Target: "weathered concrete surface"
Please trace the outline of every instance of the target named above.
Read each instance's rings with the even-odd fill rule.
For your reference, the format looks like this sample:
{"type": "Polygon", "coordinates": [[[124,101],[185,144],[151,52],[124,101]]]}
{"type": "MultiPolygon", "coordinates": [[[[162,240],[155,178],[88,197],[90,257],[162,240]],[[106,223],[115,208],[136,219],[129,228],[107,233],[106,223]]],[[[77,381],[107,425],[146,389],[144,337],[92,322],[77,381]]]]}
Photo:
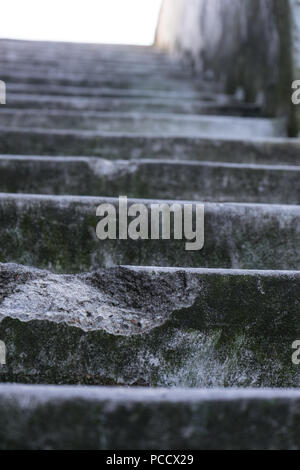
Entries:
{"type": "Polygon", "coordinates": [[[75,450],[83,449],[124,450],[154,450],[158,449],[179,450],[249,450],[299,450],[299,434],[300,392],[285,390],[281,391],[265,389],[260,391],[248,390],[243,391],[203,390],[194,391],[188,390],[101,388],[2,385],[0,389],[0,408],[1,412],[0,443],[1,450],[30,449],[50,449],[75,450]]]}
{"type": "MultiPolygon", "coordinates": [[[[1,112],[1,125],[6,125],[11,122],[16,126],[23,126],[22,121],[35,114],[31,110],[37,109],[39,114],[44,114],[42,110],[71,111],[81,110],[81,114],[80,118],[84,121],[86,116],[82,111],[117,112],[169,113],[184,114],[216,114],[256,117],[259,115],[260,107],[255,105],[242,103],[238,100],[223,95],[213,101],[200,101],[199,98],[192,100],[187,100],[178,96],[177,98],[146,97],[140,98],[126,98],[121,96],[113,97],[88,97],[78,96],[73,98],[69,96],[41,95],[15,93],[17,94],[7,93],[7,100],[6,113],[1,112]]],[[[286,135],[286,122],[283,120],[281,135],[286,135]]],[[[97,121],[96,114],[90,127],[94,127],[97,121]]],[[[67,114],[65,119],[67,122],[67,114]]]]}
{"type": "MultiPolygon", "coordinates": [[[[163,112],[157,113],[145,112],[145,107],[143,112],[102,112],[55,110],[13,110],[2,112],[0,118],[0,126],[6,126],[33,128],[72,129],[87,130],[110,133],[115,132],[122,132],[137,135],[141,134],[148,135],[170,135],[175,137],[190,136],[198,137],[235,138],[243,139],[252,138],[259,138],[286,137],[286,131],[285,120],[279,119],[247,118],[224,116],[204,116],[185,114],[183,115],[163,112]]],[[[70,103],[67,98],[66,103],[70,103]]]]}
{"type": "Polygon", "coordinates": [[[253,102],[256,98],[263,103],[266,111],[272,115],[290,115],[290,133],[299,133],[299,110],[291,104],[291,82],[299,77],[299,64],[300,6],[298,0],[219,0],[196,0],[190,3],[183,0],[164,0],[163,8],[157,33],[156,44],[166,49],[176,51],[195,62],[200,69],[213,74],[215,79],[222,79],[227,90],[232,92],[240,87],[244,90],[246,99],[253,102]]]}
{"type": "Polygon", "coordinates": [[[76,156],[92,155],[102,157],[107,159],[168,158],[179,160],[192,160],[225,162],[255,164],[265,164],[300,165],[300,139],[256,139],[238,140],[239,136],[229,139],[190,137],[166,136],[161,132],[154,135],[119,133],[102,133],[90,131],[60,130],[54,130],[6,128],[0,127],[0,154],[6,154],[76,156]]]}
{"type": "Polygon", "coordinates": [[[190,90],[180,92],[175,90],[155,91],[150,90],[128,89],[124,89],[97,87],[96,88],[88,87],[64,86],[27,84],[11,82],[7,84],[7,92],[15,94],[40,95],[45,95],[68,96],[72,97],[76,96],[95,97],[99,98],[103,97],[110,98],[114,98],[118,97],[123,98],[147,98],[176,99],[174,98],[183,99],[189,101],[193,100],[212,101],[216,100],[216,90],[218,90],[218,99],[221,99],[226,102],[235,99],[230,95],[222,94],[217,85],[206,82],[201,83],[200,89],[190,90]]]}
{"type": "Polygon", "coordinates": [[[14,265],[0,264],[0,336],[7,348],[6,366],[0,366],[0,380],[7,382],[48,383],[73,383],[204,387],[261,386],[300,387],[300,368],[292,363],[292,345],[299,334],[300,272],[275,272],[142,268],[119,267],[76,276],[55,274],[14,265]]]}
{"type": "Polygon", "coordinates": [[[17,61],[15,59],[0,58],[0,66],[3,71],[8,72],[22,71],[28,74],[39,72],[51,73],[58,69],[61,72],[67,73],[71,71],[75,72],[84,73],[88,72],[94,75],[102,73],[107,74],[111,72],[114,74],[124,74],[129,66],[135,74],[143,76],[147,73],[160,74],[167,76],[172,75],[184,77],[192,77],[192,69],[187,67],[184,70],[179,62],[168,55],[159,53],[161,52],[156,50],[156,56],[152,54],[153,50],[149,47],[141,56],[137,57],[132,56],[127,57],[127,54],[123,52],[123,61],[120,54],[110,58],[96,57],[94,63],[91,57],[82,57],[77,59],[64,57],[54,59],[49,61],[44,57],[19,57],[17,61]]]}
{"type": "Polygon", "coordinates": [[[186,115],[164,113],[138,112],[99,112],[95,113],[87,111],[77,111],[37,110],[12,110],[8,112],[2,112],[0,116],[0,126],[25,127],[30,128],[75,129],[92,130],[100,132],[121,132],[133,134],[155,135],[159,134],[177,136],[192,136],[226,138],[238,136],[239,139],[256,138],[262,137],[267,138],[286,136],[285,121],[280,119],[244,118],[227,116],[201,116],[185,114],[186,115]]]}
{"type": "Polygon", "coordinates": [[[86,44],[68,43],[69,48],[62,51],[62,42],[47,42],[43,45],[39,45],[37,41],[31,42],[14,41],[9,44],[6,40],[0,39],[0,49],[1,53],[0,62],[0,66],[5,70],[15,68],[26,70],[44,70],[51,72],[58,69],[65,72],[72,70],[81,72],[85,71],[95,73],[104,70],[107,72],[110,70],[123,73],[127,66],[131,66],[134,71],[141,71],[145,70],[158,71],[168,73],[175,71],[184,75],[191,71],[187,68],[183,70],[179,63],[167,54],[163,53],[155,48],[146,46],[138,49],[133,46],[120,45],[117,48],[113,45],[108,45],[96,44],[93,50],[87,51],[86,44]]]}
{"type": "Polygon", "coordinates": [[[126,89],[131,88],[145,90],[154,90],[163,91],[172,88],[179,91],[193,91],[198,85],[196,79],[182,80],[183,76],[174,74],[170,76],[165,76],[159,72],[153,77],[151,73],[144,76],[139,76],[131,75],[129,71],[120,74],[114,75],[110,73],[102,74],[93,74],[88,72],[84,73],[76,72],[67,72],[54,70],[48,74],[38,71],[30,73],[23,72],[17,69],[5,72],[1,72],[1,78],[6,82],[12,81],[16,83],[44,85],[69,86],[99,87],[122,88],[126,89]]]}
{"type": "Polygon", "coordinates": [[[159,80],[163,85],[163,81],[170,80],[175,83],[179,80],[183,81],[187,79],[193,83],[194,79],[191,69],[178,67],[157,67],[156,65],[138,64],[130,64],[130,70],[123,64],[109,63],[87,68],[83,64],[79,63],[75,66],[65,68],[64,66],[56,67],[50,67],[47,65],[16,64],[8,65],[0,62],[1,74],[8,82],[12,78],[18,82],[22,77],[25,83],[37,83],[44,84],[53,82],[57,84],[59,83],[78,82],[84,84],[96,83],[100,84],[109,80],[113,83],[134,83],[137,79],[140,81],[144,80],[148,83],[159,80]]]}
{"type": "MultiPolygon", "coordinates": [[[[0,218],[1,222],[0,241],[0,262],[15,262],[48,269],[59,272],[75,272],[122,264],[169,266],[213,267],[251,269],[300,269],[299,233],[300,229],[300,206],[245,204],[205,204],[205,247],[200,251],[185,251],[185,240],[113,240],[99,241],[96,237],[96,227],[100,219],[96,215],[96,209],[100,203],[113,203],[118,211],[118,199],[66,196],[47,196],[0,194],[0,218]]],[[[154,201],[146,200],[128,200],[129,206],[134,202],[143,203],[149,208],[154,201]]]]}
{"type": "MultiPolygon", "coordinates": [[[[103,202],[117,203],[117,199],[4,194],[0,198],[0,261],[12,261],[50,269],[43,271],[18,265],[0,264],[0,341],[5,341],[7,353],[6,364],[0,365],[0,381],[36,383],[207,387],[300,387],[299,367],[292,363],[293,343],[299,336],[300,249],[299,207],[283,205],[231,204],[205,204],[205,245],[202,252],[185,252],[185,241],[123,241],[100,242],[96,237],[96,207],[103,202]],[[218,270],[205,267],[252,268],[256,271],[218,270]],[[142,265],[179,266],[175,268],[147,268],[142,265]],[[106,268],[121,263],[141,266],[106,268]],[[205,266],[201,269],[186,269],[181,266],[205,266]],[[260,271],[256,269],[285,269],[289,271],[260,271]],[[70,274],[96,269],[100,270],[84,274],[70,274]]],[[[74,192],[98,190],[102,197],[128,191],[128,187],[145,197],[162,194],[166,197],[240,197],[273,197],[272,201],[298,202],[296,178],[300,155],[298,140],[266,138],[285,134],[284,128],[271,125],[272,121],[243,120],[184,117],[166,117],[160,113],[166,109],[188,113],[200,111],[199,104],[222,113],[249,110],[254,102],[244,107],[242,93],[232,97],[219,94],[221,87],[213,81],[191,79],[191,69],[172,63],[165,55],[146,48],[109,47],[0,41],[0,70],[9,83],[8,108],[1,109],[0,152],[20,154],[24,157],[1,157],[1,176],[3,184],[12,184],[9,190],[19,191],[36,178],[32,191],[62,192],[72,187],[74,192]],[[142,111],[129,120],[129,114],[84,113],[82,108],[105,109],[114,106],[128,113],[127,106],[142,111]],[[160,116],[149,113],[150,99],[160,116]],[[76,111],[62,113],[62,108],[71,105],[76,111]],[[75,129],[68,131],[52,129],[67,125],[75,129]],[[104,132],[81,131],[82,128],[100,129],[104,132]],[[199,179],[206,179],[199,193],[199,179]],[[251,162],[270,166],[251,167],[251,162]],[[31,129],[12,128],[30,124],[31,129]],[[37,108],[28,112],[28,105],[37,108]],[[46,110],[55,106],[61,110],[46,110]]],[[[0,447],[7,448],[223,448],[298,448],[298,392],[253,391],[237,392],[136,390],[35,388],[0,386],[0,447]]]]}
{"type": "Polygon", "coordinates": [[[35,41],[0,39],[1,59],[16,62],[21,61],[28,62],[29,60],[38,61],[56,66],[58,60],[64,61],[65,59],[78,64],[79,59],[87,60],[91,67],[95,60],[112,60],[121,61],[126,63],[131,60],[138,61],[142,58],[157,62],[169,63],[169,57],[153,48],[146,46],[124,45],[100,44],[63,42],[35,41]]]}
{"type": "Polygon", "coordinates": [[[0,192],[44,194],[98,196],[104,194],[108,197],[118,197],[121,193],[133,198],[142,198],[179,199],[179,194],[181,199],[198,201],[215,202],[248,202],[280,204],[300,204],[300,166],[286,166],[254,165],[203,162],[163,160],[107,160],[93,157],[52,157],[0,156],[0,192]]]}

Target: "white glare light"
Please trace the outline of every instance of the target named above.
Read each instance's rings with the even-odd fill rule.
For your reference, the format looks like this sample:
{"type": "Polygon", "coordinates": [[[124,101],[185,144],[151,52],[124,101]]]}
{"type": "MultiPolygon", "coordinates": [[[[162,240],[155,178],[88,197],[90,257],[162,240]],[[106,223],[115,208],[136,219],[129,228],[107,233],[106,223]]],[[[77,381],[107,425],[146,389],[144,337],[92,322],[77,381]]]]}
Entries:
{"type": "Polygon", "coordinates": [[[0,34],[2,38],[6,38],[86,42],[150,45],[153,41],[160,7],[161,0],[27,0],[9,0],[3,1],[0,9],[1,15],[1,23],[0,34]]]}

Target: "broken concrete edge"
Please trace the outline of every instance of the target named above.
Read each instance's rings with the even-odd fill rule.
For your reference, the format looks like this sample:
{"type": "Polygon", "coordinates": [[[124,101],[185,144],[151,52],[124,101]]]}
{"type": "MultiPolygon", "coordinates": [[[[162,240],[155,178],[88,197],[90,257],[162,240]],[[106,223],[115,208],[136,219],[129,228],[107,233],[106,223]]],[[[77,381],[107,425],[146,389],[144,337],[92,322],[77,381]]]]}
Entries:
{"type": "Polygon", "coordinates": [[[299,335],[297,298],[300,281],[300,272],[218,270],[122,267],[109,268],[78,275],[60,275],[13,264],[0,264],[0,339],[5,342],[7,350],[6,364],[0,370],[1,382],[113,385],[131,385],[205,387],[258,386],[299,387],[299,368],[292,363],[293,345],[299,335]]]}
{"type": "Polygon", "coordinates": [[[32,449],[56,449],[149,450],[166,450],[279,449],[299,449],[299,431],[300,391],[266,389],[256,390],[206,390],[125,388],[9,385],[0,385],[0,409],[1,413],[0,446],[1,450],[32,449]]]}
{"type": "Polygon", "coordinates": [[[63,277],[68,276],[80,277],[95,273],[99,271],[104,272],[105,270],[110,271],[117,269],[121,269],[138,272],[155,273],[184,273],[212,275],[241,276],[250,276],[275,277],[273,278],[282,277],[296,277],[300,276],[300,271],[290,270],[260,270],[234,269],[212,268],[204,268],[174,267],[145,266],[125,265],[121,265],[117,267],[103,268],[90,272],[75,274],[53,274],[53,272],[47,270],[34,267],[30,267],[15,263],[0,263],[0,268],[6,268],[10,270],[15,270],[23,273],[27,272],[31,272],[37,275],[40,274],[46,274],[63,277]]]}
{"type": "Polygon", "coordinates": [[[214,268],[188,268],[168,267],[146,266],[122,265],[119,267],[126,269],[137,271],[169,273],[184,272],[188,272],[196,274],[214,275],[239,276],[270,276],[275,278],[285,276],[298,276],[300,273],[300,271],[286,270],[250,270],[214,268]]]}

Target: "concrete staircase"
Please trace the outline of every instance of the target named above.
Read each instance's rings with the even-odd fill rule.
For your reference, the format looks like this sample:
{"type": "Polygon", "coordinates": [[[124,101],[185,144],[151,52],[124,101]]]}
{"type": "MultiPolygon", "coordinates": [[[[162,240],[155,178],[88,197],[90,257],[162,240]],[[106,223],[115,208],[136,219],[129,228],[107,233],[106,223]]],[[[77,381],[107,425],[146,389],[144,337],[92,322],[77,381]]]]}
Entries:
{"type": "Polygon", "coordinates": [[[141,47],[43,43],[0,40],[0,78],[7,83],[7,105],[0,107],[0,339],[6,344],[6,365],[0,365],[0,448],[196,449],[299,448],[300,367],[292,363],[293,343],[300,338],[299,316],[300,312],[300,143],[287,137],[285,120],[262,117],[258,104],[243,103],[238,97],[224,95],[221,85],[195,78],[192,71],[154,49],[141,47]],[[153,200],[205,202],[205,246],[200,252],[185,252],[183,240],[99,241],[96,237],[96,207],[104,201],[117,206],[119,194],[150,205],[153,200]]]}

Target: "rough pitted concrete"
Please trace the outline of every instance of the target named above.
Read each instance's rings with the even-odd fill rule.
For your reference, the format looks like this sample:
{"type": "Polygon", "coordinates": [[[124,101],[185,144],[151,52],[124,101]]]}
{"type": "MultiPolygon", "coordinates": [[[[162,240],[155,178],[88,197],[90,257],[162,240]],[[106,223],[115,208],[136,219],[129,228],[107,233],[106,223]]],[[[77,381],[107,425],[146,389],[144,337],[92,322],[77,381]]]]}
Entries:
{"type": "Polygon", "coordinates": [[[97,196],[104,193],[107,197],[114,197],[126,193],[128,197],[145,198],[178,199],[178,196],[186,200],[220,202],[243,202],[300,204],[300,166],[280,166],[235,164],[212,162],[202,162],[163,160],[107,160],[99,158],[85,157],[50,157],[0,156],[0,192],[25,193],[82,195],[97,196]]]}
{"type": "Polygon", "coordinates": [[[131,135],[125,132],[117,133],[102,133],[87,131],[55,130],[7,128],[0,127],[0,154],[42,155],[97,156],[109,159],[168,158],[183,160],[218,161],[220,162],[293,165],[300,165],[300,142],[296,139],[260,139],[238,140],[238,136],[234,139],[225,139],[193,137],[181,137],[175,136],[167,137],[161,133],[154,135],[131,135]]]}
{"type": "Polygon", "coordinates": [[[13,265],[0,264],[1,287],[0,296],[0,336],[7,348],[7,366],[1,366],[0,377],[1,381],[36,383],[139,384],[171,386],[209,387],[256,386],[298,387],[300,383],[299,368],[292,363],[292,344],[299,335],[299,295],[300,272],[273,272],[138,268],[122,267],[74,276],[63,276],[13,265]]]}
{"type": "MultiPolygon", "coordinates": [[[[205,204],[205,245],[201,251],[185,251],[185,240],[109,240],[101,241],[96,238],[96,227],[101,218],[96,218],[96,208],[103,203],[113,203],[118,210],[119,200],[111,198],[21,195],[0,194],[0,217],[1,221],[0,244],[0,262],[15,262],[53,270],[59,272],[75,272],[122,264],[169,266],[212,267],[251,269],[300,269],[299,233],[300,229],[300,206],[263,205],[255,204],[219,204],[209,203],[205,204]]],[[[149,205],[160,201],[140,200],[129,200],[129,205],[135,202],[149,205]]]]}
{"type": "Polygon", "coordinates": [[[299,437],[300,393],[284,390],[239,391],[205,390],[201,391],[156,389],[158,390],[136,389],[64,387],[39,386],[1,385],[0,390],[0,409],[1,413],[0,446],[2,450],[17,449],[59,449],[150,450],[163,449],[178,450],[253,449],[272,450],[278,449],[299,450],[299,437]],[[43,433],[40,426],[43,422],[43,433]]]}

